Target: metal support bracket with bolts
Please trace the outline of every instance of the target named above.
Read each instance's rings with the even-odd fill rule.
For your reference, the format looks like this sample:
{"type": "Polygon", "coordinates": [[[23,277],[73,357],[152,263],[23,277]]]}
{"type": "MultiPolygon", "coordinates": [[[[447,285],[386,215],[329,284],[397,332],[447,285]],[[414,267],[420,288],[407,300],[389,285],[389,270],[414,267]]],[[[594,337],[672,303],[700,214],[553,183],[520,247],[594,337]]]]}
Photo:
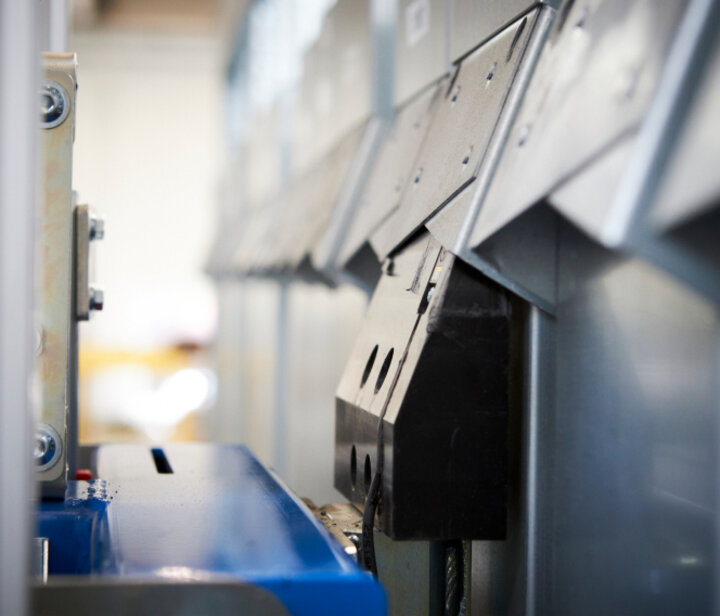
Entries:
{"type": "Polygon", "coordinates": [[[75,207],[75,306],[75,315],[78,320],[89,320],[91,311],[97,311],[102,310],[104,302],[104,291],[90,284],[90,242],[102,239],[104,235],[104,222],[102,218],[92,213],[89,207],[83,204],[75,207]]]}

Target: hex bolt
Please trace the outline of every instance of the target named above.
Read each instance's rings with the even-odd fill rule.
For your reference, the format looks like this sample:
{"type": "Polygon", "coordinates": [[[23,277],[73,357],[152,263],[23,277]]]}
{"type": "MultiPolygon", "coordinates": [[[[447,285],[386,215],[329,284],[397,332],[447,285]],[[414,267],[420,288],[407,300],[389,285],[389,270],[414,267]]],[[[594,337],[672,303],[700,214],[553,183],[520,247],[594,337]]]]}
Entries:
{"type": "Polygon", "coordinates": [[[103,309],[104,301],[104,293],[102,289],[94,288],[90,288],[89,301],[89,309],[99,311],[103,309]]]}
{"type": "Polygon", "coordinates": [[[99,216],[94,216],[90,218],[90,240],[102,240],[104,237],[104,219],[99,216]]]}
{"type": "Polygon", "coordinates": [[[67,93],[61,85],[52,81],[48,81],[43,84],[39,92],[40,100],[40,116],[41,126],[48,129],[53,128],[63,123],[69,114],[70,106],[67,93]]]}

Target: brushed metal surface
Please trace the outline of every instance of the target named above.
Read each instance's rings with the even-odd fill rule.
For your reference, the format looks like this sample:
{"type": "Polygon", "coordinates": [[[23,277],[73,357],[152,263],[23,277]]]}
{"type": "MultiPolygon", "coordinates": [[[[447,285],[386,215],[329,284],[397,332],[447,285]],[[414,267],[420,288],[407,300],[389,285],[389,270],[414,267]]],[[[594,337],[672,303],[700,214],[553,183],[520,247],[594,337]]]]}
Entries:
{"type": "Polygon", "coordinates": [[[687,117],[667,170],[661,181],[658,198],[651,214],[652,225],[660,230],[680,224],[707,211],[716,205],[720,191],[720,177],[717,172],[717,163],[720,158],[720,126],[717,120],[717,110],[720,106],[720,44],[716,39],[708,59],[698,91],[691,97],[687,117]]]}
{"type": "Polygon", "coordinates": [[[368,180],[359,197],[356,215],[352,222],[347,239],[340,254],[339,261],[344,264],[358,251],[374,230],[380,226],[398,207],[403,190],[410,178],[414,162],[431,122],[433,111],[447,88],[447,80],[441,80],[439,84],[428,88],[398,111],[385,135],[368,180]]]}
{"type": "Polygon", "coordinates": [[[402,105],[428,85],[436,81],[448,72],[450,67],[447,55],[447,3],[451,0],[399,0],[397,10],[397,21],[395,39],[395,70],[394,101],[396,106],[402,105]]]}
{"type": "Polygon", "coordinates": [[[378,254],[383,257],[410,235],[475,178],[485,154],[534,25],[537,12],[533,12],[515,23],[486,43],[462,62],[443,99],[439,102],[426,137],[414,165],[410,182],[405,187],[398,210],[371,238],[371,243],[378,254]]]}
{"type": "Polygon", "coordinates": [[[609,255],[576,238],[569,238],[560,248],[557,329],[556,395],[552,503],[552,549],[553,575],[550,581],[552,613],[608,614],[626,611],[651,614],[713,614],[717,538],[718,432],[718,314],[708,304],[662,272],[646,264],[609,255]]]}
{"type": "Polygon", "coordinates": [[[475,247],[544,196],[627,133],[637,128],[649,105],[667,53],[686,4],[685,0],[632,0],[595,0],[590,2],[572,4],[569,12],[561,11],[554,32],[544,50],[510,136],[508,144],[476,222],[469,244],[475,247]]]}
{"type": "Polygon", "coordinates": [[[559,296],[556,315],[551,318],[532,308],[525,318],[526,346],[521,450],[515,498],[511,494],[508,541],[473,544],[473,613],[553,615],[660,614],[717,614],[718,479],[720,320],[718,310],[661,270],[643,261],[608,252],[568,225],[560,235],[557,260],[559,296]]]}
{"type": "MultiPolygon", "coordinates": [[[[450,31],[450,60],[454,62],[507,25],[520,15],[529,10],[539,2],[535,0],[451,0],[452,6],[452,19],[450,31]]],[[[548,3],[555,6],[559,4],[559,0],[554,0],[548,3]]]]}
{"type": "Polygon", "coordinates": [[[325,16],[318,38],[303,56],[302,76],[298,88],[292,123],[292,176],[296,178],[303,175],[326,156],[349,132],[368,119],[371,109],[371,41],[370,2],[366,0],[341,0],[332,7],[325,16]]]}
{"type": "Polygon", "coordinates": [[[232,266],[235,272],[247,275],[275,275],[283,273],[297,273],[299,266],[307,259],[328,227],[335,206],[347,174],[358,151],[358,146],[363,134],[363,126],[348,135],[322,160],[303,176],[293,181],[283,193],[254,209],[247,217],[247,222],[236,240],[232,266]]]}

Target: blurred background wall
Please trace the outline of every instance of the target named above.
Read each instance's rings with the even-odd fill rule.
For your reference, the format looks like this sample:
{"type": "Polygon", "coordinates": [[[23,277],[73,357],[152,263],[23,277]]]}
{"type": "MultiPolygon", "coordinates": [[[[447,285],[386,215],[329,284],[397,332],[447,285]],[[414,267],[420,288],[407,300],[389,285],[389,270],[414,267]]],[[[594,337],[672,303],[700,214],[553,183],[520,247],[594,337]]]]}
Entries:
{"type": "Polygon", "coordinates": [[[331,1],[216,2],[209,0],[77,0],[67,5],[71,32],[66,48],[78,54],[79,82],[74,182],[80,200],[97,209],[106,219],[105,239],[96,249],[95,281],[105,290],[105,309],[81,328],[80,374],[81,436],[82,441],[207,439],[247,444],[300,494],[322,502],[333,500],[334,391],[366,307],[367,295],[349,285],[335,290],[278,278],[261,280],[231,275],[216,282],[206,274],[214,238],[230,223],[242,225],[243,214],[279,190],[288,179],[292,135],[291,116],[302,71],[302,52],[317,39],[331,1]]]}
{"type": "Polygon", "coordinates": [[[213,3],[120,2],[75,4],[68,48],[77,53],[79,65],[78,117],[75,144],[74,183],[79,199],[97,209],[106,219],[105,239],[96,250],[96,280],[105,290],[105,308],[81,329],[81,438],[92,441],[120,438],[197,438],[206,435],[205,421],[196,412],[210,408],[215,395],[215,377],[209,369],[208,346],[214,333],[217,309],[213,286],[202,270],[214,227],[214,208],[221,135],[220,45],[217,33],[217,10],[213,3]]]}

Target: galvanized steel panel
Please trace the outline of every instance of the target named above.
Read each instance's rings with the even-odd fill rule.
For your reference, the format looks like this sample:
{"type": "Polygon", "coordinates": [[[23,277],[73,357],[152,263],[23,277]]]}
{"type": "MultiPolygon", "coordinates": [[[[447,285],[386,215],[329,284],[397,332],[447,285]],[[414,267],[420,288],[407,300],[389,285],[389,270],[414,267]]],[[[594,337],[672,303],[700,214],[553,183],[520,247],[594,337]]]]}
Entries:
{"type": "Polygon", "coordinates": [[[666,56],[686,4],[685,0],[634,0],[596,0],[588,3],[574,3],[567,13],[561,11],[554,34],[545,48],[515,124],[502,160],[475,224],[469,245],[477,246],[508,222],[539,200],[630,131],[635,130],[647,110],[666,56]]]}
{"type": "Polygon", "coordinates": [[[372,236],[372,245],[378,254],[384,256],[420,226],[475,178],[486,152],[534,24],[537,13],[535,12],[518,21],[481,47],[462,62],[443,99],[439,103],[421,150],[415,162],[411,180],[406,186],[398,209],[390,220],[372,236]]]}
{"type": "Polygon", "coordinates": [[[447,3],[451,0],[399,0],[396,30],[395,59],[395,78],[394,97],[395,105],[401,105],[424,88],[447,73],[449,69],[449,62],[447,56],[446,30],[447,24],[447,3]]]}

